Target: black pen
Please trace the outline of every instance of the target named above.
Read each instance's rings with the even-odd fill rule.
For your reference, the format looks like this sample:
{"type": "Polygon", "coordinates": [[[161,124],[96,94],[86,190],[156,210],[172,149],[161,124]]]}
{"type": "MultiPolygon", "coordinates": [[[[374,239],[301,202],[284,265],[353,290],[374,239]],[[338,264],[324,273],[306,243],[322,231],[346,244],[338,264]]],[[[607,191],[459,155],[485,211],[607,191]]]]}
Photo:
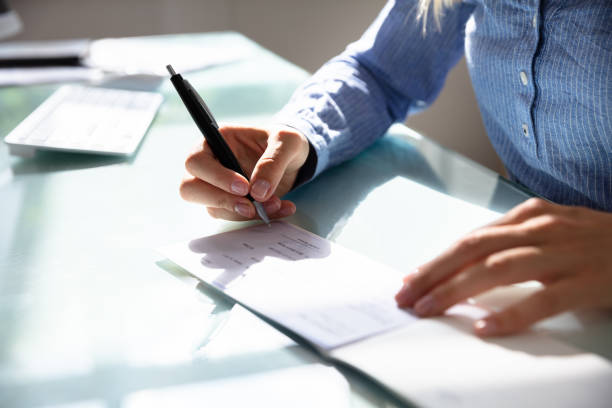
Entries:
{"type": "MultiPolygon", "coordinates": [[[[170,64],[166,66],[171,76],[171,81],[196,124],[204,136],[214,155],[223,166],[244,176],[248,180],[246,173],[244,172],[232,151],[223,138],[218,129],[218,125],[209,109],[201,97],[191,85],[188,81],[183,79],[181,75],[176,73],[170,64]]],[[[250,194],[245,197],[253,202],[258,215],[267,224],[271,223],[263,207],[262,203],[255,201],[250,194]]]]}

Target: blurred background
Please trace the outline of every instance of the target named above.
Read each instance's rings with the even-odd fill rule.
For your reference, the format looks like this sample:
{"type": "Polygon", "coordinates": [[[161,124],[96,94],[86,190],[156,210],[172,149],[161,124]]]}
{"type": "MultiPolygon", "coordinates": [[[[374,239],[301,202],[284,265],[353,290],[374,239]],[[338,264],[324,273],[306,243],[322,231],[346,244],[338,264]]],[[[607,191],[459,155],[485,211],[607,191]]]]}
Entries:
{"type": "MultiPolygon", "coordinates": [[[[327,60],[343,50],[348,43],[358,38],[376,16],[386,1],[380,0],[231,0],[8,0],[9,5],[20,15],[24,30],[10,40],[48,40],[55,39],[116,37],[176,33],[232,30],[240,32],[286,59],[312,72],[327,60]]],[[[427,111],[409,118],[407,124],[425,135],[497,172],[503,172],[503,168],[486,135],[474,96],[464,59],[449,75],[445,88],[435,104],[427,111]]]]}

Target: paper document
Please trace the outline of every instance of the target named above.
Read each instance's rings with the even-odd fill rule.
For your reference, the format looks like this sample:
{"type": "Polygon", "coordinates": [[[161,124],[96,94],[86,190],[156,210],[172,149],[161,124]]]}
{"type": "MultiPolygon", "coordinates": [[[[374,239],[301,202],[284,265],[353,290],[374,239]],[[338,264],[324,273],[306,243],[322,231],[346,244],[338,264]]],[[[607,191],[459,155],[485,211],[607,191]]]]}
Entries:
{"type": "Polygon", "coordinates": [[[130,75],[142,74],[166,77],[167,73],[166,65],[170,62],[177,71],[185,73],[241,60],[249,55],[248,51],[242,50],[237,47],[222,49],[208,47],[204,44],[181,42],[165,36],[152,37],[114,38],[96,40],[91,44],[89,54],[83,63],[87,66],[101,69],[105,71],[130,75]]]}
{"type": "Polygon", "coordinates": [[[249,44],[231,47],[212,45],[174,36],[152,36],[148,37],[113,38],[94,40],[73,40],[0,43],[0,86],[19,86],[42,83],[85,81],[94,82],[119,76],[126,76],[133,80],[138,76],[153,76],[164,79],[167,75],[166,66],[170,61],[176,69],[185,73],[231,63],[247,58],[254,52],[249,44]],[[13,66],[16,61],[21,61],[20,66],[13,66]]]}
{"type": "MultiPolygon", "coordinates": [[[[396,307],[393,297],[401,285],[402,273],[287,223],[274,222],[270,228],[262,225],[203,238],[165,248],[163,252],[168,258],[253,311],[300,335],[320,350],[328,358],[361,371],[398,395],[419,406],[479,407],[548,406],[609,406],[611,395],[612,363],[601,356],[581,350],[560,338],[556,339],[550,319],[519,335],[495,338],[479,338],[473,334],[473,322],[506,305],[522,300],[540,288],[526,285],[499,288],[452,307],[441,317],[419,319],[396,307]]],[[[497,218],[500,214],[455,199],[406,180],[394,179],[371,192],[364,204],[355,209],[357,222],[348,223],[335,238],[345,243],[368,236],[368,252],[397,267],[415,264],[445,248],[451,240],[482,224],[497,218]],[[379,212],[389,202],[411,215],[408,228],[391,235],[388,229],[369,225],[370,219],[388,224],[397,222],[395,212],[379,212]]],[[[578,326],[564,329],[560,334],[586,330],[584,326],[593,323],[574,316],[578,326]]],[[[597,324],[591,334],[610,339],[610,329],[597,324]]]]}
{"type": "Polygon", "coordinates": [[[383,332],[414,321],[415,317],[408,312],[397,308],[393,298],[401,284],[402,275],[396,271],[285,222],[273,222],[270,227],[261,225],[198,239],[164,248],[162,252],[171,260],[206,282],[217,287],[238,302],[290,329],[324,351],[383,332]]]}
{"type": "Polygon", "coordinates": [[[0,44],[0,65],[11,62],[16,63],[20,61],[47,61],[49,66],[54,61],[64,62],[67,60],[74,60],[75,62],[87,55],[91,41],[87,39],[75,39],[73,40],[41,41],[30,41],[8,42],[0,44]]]}
{"type": "Polygon", "coordinates": [[[0,87],[7,86],[22,86],[45,83],[70,82],[75,82],[79,81],[92,82],[102,79],[104,75],[102,71],[97,69],[85,67],[60,67],[26,68],[0,68],[0,87]]]}

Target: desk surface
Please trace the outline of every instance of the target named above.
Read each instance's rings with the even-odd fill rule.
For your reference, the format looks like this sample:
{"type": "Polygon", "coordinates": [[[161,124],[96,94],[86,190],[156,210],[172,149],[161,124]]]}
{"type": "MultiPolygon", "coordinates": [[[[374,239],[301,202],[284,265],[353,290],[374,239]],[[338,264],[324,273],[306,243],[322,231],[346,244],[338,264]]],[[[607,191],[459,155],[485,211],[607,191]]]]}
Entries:
{"type": "MultiPolygon", "coordinates": [[[[203,384],[225,379],[233,380],[317,363],[317,357],[254,318],[217,299],[186,273],[165,262],[155,249],[162,245],[214,233],[237,225],[211,219],[202,207],[183,202],[177,193],[187,152],[202,138],[167,80],[160,88],[166,100],[137,153],[130,160],[60,153],[40,153],[32,159],[10,158],[6,144],[0,145],[0,358],[0,406],[29,407],[69,404],[100,407],[139,406],[133,396],[148,390],[171,390],[184,384],[203,384]],[[234,335],[234,321],[239,321],[238,335],[234,335]]],[[[322,175],[319,179],[292,193],[299,212],[288,220],[402,270],[405,266],[400,239],[407,229],[378,223],[356,211],[371,190],[398,175],[477,204],[503,212],[528,197],[494,173],[398,125],[389,134],[357,158],[322,175]],[[388,253],[367,243],[372,232],[389,236],[388,253]],[[351,238],[341,233],[346,225],[351,225],[351,238]],[[359,185],[354,181],[356,173],[361,175],[359,185]]],[[[235,33],[175,36],[176,42],[195,41],[206,44],[237,46],[246,51],[244,60],[187,75],[221,122],[263,123],[286,102],[297,85],[309,74],[235,33]]],[[[49,85],[0,89],[0,135],[4,136],[58,86],[49,85]]],[[[351,373],[340,373],[349,381],[345,391],[350,406],[388,406],[388,396],[351,373]]]]}

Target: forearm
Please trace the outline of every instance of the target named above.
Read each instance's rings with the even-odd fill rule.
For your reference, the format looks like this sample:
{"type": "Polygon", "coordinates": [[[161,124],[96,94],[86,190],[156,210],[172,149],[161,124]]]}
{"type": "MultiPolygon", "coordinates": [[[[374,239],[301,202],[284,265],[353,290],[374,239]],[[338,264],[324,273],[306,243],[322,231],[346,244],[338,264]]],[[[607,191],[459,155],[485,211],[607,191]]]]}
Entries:
{"type": "Polygon", "coordinates": [[[298,130],[308,137],[317,155],[316,175],[325,169],[352,157],[383,135],[392,123],[404,120],[407,114],[423,109],[433,101],[441,89],[447,73],[463,54],[463,27],[472,10],[467,6],[457,7],[445,15],[441,32],[431,32],[424,36],[414,14],[414,1],[405,0],[388,3],[376,20],[359,41],[352,44],[340,55],[327,63],[310,79],[298,89],[288,104],[278,115],[277,120],[298,130]]]}
{"type": "Polygon", "coordinates": [[[385,96],[380,87],[374,86],[375,79],[351,56],[341,55],[328,62],[306,83],[296,92],[291,100],[277,116],[277,120],[298,130],[307,136],[317,155],[315,176],[324,170],[352,157],[376,140],[396,120],[385,107],[385,96]]]}

